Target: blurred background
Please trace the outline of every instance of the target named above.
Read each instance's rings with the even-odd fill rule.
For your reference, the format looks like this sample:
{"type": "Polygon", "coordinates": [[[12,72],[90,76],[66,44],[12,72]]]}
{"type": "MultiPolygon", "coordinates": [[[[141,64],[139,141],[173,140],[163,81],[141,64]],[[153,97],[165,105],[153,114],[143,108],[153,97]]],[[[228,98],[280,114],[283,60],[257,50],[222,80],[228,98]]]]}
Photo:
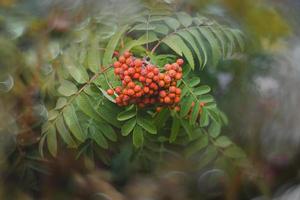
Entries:
{"type": "MultiPolygon", "coordinates": [[[[300,37],[300,0],[115,0],[0,0],[0,199],[101,199],[166,200],[221,199],[236,200],[245,199],[262,200],[267,199],[300,200],[300,148],[300,37]],[[41,125],[48,117],[47,108],[55,101],[55,95],[51,95],[51,72],[58,66],[44,60],[56,58],[63,50],[62,44],[72,35],[74,30],[79,30],[86,25],[92,14],[104,12],[119,12],[126,5],[131,5],[137,8],[163,3],[174,11],[185,11],[192,15],[199,13],[208,17],[242,30],[248,40],[245,54],[236,55],[238,59],[231,59],[221,62],[217,68],[206,68],[200,75],[206,84],[211,85],[221,109],[228,115],[229,124],[223,131],[246,151],[249,158],[249,164],[236,170],[221,168],[212,165],[198,170],[191,169],[189,162],[180,157],[170,156],[156,168],[149,171],[136,170],[137,166],[129,162],[130,150],[124,147],[120,154],[115,156],[111,166],[100,164],[92,164],[83,158],[75,159],[71,152],[62,153],[54,162],[39,158],[38,143],[40,139],[41,125]],[[112,10],[104,10],[105,5],[111,5],[112,10]]],[[[111,36],[109,30],[105,36],[111,36]]]]}

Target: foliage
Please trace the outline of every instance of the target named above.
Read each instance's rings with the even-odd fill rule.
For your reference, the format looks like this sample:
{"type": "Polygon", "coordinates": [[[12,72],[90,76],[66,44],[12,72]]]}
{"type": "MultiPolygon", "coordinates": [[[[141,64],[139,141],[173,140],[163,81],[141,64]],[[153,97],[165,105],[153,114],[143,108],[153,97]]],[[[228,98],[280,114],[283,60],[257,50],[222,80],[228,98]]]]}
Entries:
{"type": "MultiPolygon", "coordinates": [[[[202,150],[207,158],[203,158],[199,164],[203,166],[213,160],[219,153],[231,159],[245,158],[243,151],[233,144],[229,138],[221,135],[221,127],[227,124],[227,119],[225,115],[217,106],[209,86],[202,84],[196,74],[206,66],[215,67],[221,59],[225,59],[244,49],[244,39],[240,31],[217,23],[202,16],[193,17],[183,12],[174,15],[168,10],[155,11],[150,9],[129,10],[130,6],[122,11],[132,13],[126,18],[120,18],[107,11],[89,18],[77,25],[70,41],[63,43],[59,41],[50,43],[49,48],[49,55],[46,59],[48,63],[54,70],[46,75],[44,85],[45,98],[53,98],[53,93],[57,98],[57,102],[53,109],[49,110],[47,122],[43,125],[39,151],[43,156],[45,143],[52,156],[56,156],[61,146],[78,149],[78,156],[98,156],[104,163],[109,163],[108,151],[115,151],[121,143],[125,143],[130,137],[137,154],[151,160],[157,160],[155,156],[157,153],[161,154],[177,147],[185,147],[184,154],[189,157],[202,150]],[[182,89],[181,100],[181,111],[178,113],[172,110],[165,109],[158,113],[150,109],[140,109],[134,106],[123,108],[118,107],[105,91],[109,88],[116,86],[119,82],[114,75],[111,65],[114,60],[113,55],[115,51],[123,52],[130,49],[136,55],[150,58],[152,63],[162,66],[175,60],[177,56],[184,57],[187,62],[184,67],[184,79],[177,85],[182,89]],[[199,106],[202,102],[205,106],[199,106]]],[[[123,12],[121,16],[126,16],[123,12]]]]}

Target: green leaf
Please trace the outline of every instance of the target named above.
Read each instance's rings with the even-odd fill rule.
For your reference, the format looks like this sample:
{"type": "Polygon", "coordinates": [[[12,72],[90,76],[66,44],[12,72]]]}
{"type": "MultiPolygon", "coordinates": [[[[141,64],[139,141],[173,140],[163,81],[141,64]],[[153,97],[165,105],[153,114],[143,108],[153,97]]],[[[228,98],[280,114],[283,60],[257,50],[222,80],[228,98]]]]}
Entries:
{"type": "Polygon", "coordinates": [[[125,122],[121,128],[121,132],[123,136],[126,136],[130,134],[134,128],[136,124],[136,119],[134,118],[131,119],[125,122]]]}
{"type": "Polygon", "coordinates": [[[59,112],[55,110],[50,110],[48,113],[48,120],[51,121],[55,119],[56,119],[57,115],[58,117],[59,112]]]}
{"type": "Polygon", "coordinates": [[[88,96],[83,93],[81,93],[76,99],[77,104],[81,111],[93,119],[100,122],[103,122],[103,120],[94,108],[90,101],[89,100],[88,96]]]}
{"type": "Polygon", "coordinates": [[[193,132],[194,131],[192,127],[188,122],[188,121],[181,118],[180,121],[180,122],[182,126],[188,135],[190,140],[192,138],[193,132]]]}
{"type": "Polygon", "coordinates": [[[195,105],[192,109],[192,111],[190,117],[190,122],[192,125],[196,123],[197,117],[198,119],[200,109],[200,105],[199,103],[195,103],[195,105]]]}
{"type": "Polygon", "coordinates": [[[155,26],[151,24],[143,23],[142,23],[135,25],[130,31],[130,32],[134,30],[137,31],[147,31],[154,30],[155,28],[155,26]]]}
{"type": "Polygon", "coordinates": [[[187,81],[190,87],[194,87],[198,85],[199,83],[200,85],[200,78],[198,77],[194,77],[188,80],[187,81]]]}
{"type": "Polygon", "coordinates": [[[152,121],[149,120],[151,119],[145,119],[141,116],[138,116],[137,121],[138,124],[142,127],[148,132],[151,134],[157,134],[157,130],[152,121]]]}
{"type": "Polygon", "coordinates": [[[217,138],[215,142],[215,145],[222,148],[225,148],[231,145],[232,143],[232,142],[228,137],[224,136],[221,136],[217,138]]]}
{"type": "Polygon", "coordinates": [[[207,41],[210,45],[212,60],[212,65],[215,66],[217,65],[221,57],[221,52],[218,43],[216,39],[211,32],[207,27],[201,27],[198,29],[199,31],[207,41]]]}
{"type": "Polygon", "coordinates": [[[193,28],[195,29],[189,29],[189,31],[193,36],[195,40],[196,40],[199,47],[199,51],[201,51],[204,57],[203,63],[202,67],[201,65],[202,70],[207,63],[208,59],[207,53],[207,49],[201,35],[200,34],[197,29],[198,28],[193,28]]]}
{"type": "Polygon", "coordinates": [[[194,69],[194,64],[195,66],[193,55],[191,51],[187,45],[185,43],[180,36],[176,35],[171,35],[171,36],[164,39],[162,41],[172,49],[179,55],[181,56],[183,52],[183,54],[186,58],[191,68],[194,69]]]}
{"type": "Polygon", "coordinates": [[[78,90],[76,86],[76,85],[71,82],[67,80],[64,80],[60,83],[62,84],[58,87],[58,91],[61,95],[65,96],[69,96],[74,95],[77,91],[78,90]]]}
{"type": "Polygon", "coordinates": [[[220,135],[221,131],[221,125],[218,123],[214,121],[210,124],[208,131],[210,136],[214,138],[218,137],[220,135]]]}
{"type": "Polygon", "coordinates": [[[153,30],[157,33],[159,33],[163,35],[167,35],[169,32],[169,27],[163,24],[156,24],[155,26],[155,30],[153,30]]]}
{"type": "Polygon", "coordinates": [[[120,121],[124,121],[132,118],[136,116],[136,111],[134,107],[132,108],[134,109],[126,110],[118,114],[117,119],[120,121]]]}
{"type": "MultiPolygon", "coordinates": [[[[148,32],[150,33],[147,33],[141,36],[139,39],[130,41],[127,45],[126,43],[125,50],[130,50],[135,47],[138,46],[153,42],[158,40],[157,35],[152,32],[148,32]]],[[[122,53],[125,51],[123,50],[120,52],[122,53]]]]}
{"type": "Polygon", "coordinates": [[[172,37],[168,37],[164,39],[163,38],[163,42],[168,46],[175,52],[180,56],[182,56],[182,50],[179,44],[176,42],[176,38],[175,38],[171,36],[172,37]]]}
{"type": "Polygon", "coordinates": [[[214,99],[212,95],[206,94],[208,95],[202,95],[199,100],[204,103],[207,103],[214,102],[214,99]]]}
{"type": "Polygon", "coordinates": [[[180,115],[182,117],[186,116],[189,112],[191,108],[192,104],[194,100],[195,99],[191,96],[188,97],[181,102],[181,106],[180,115]]]}
{"type": "Polygon", "coordinates": [[[59,116],[56,121],[56,127],[58,132],[63,140],[68,146],[72,148],[77,146],[75,141],[73,139],[68,129],[66,128],[65,123],[63,117],[64,116],[59,116]]]}
{"type": "Polygon", "coordinates": [[[196,55],[200,65],[201,67],[203,64],[202,58],[198,47],[197,46],[196,42],[192,35],[188,32],[184,30],[185,31],[180,31],[176,33],[181,36],[184,40],[188,42],[188,43],[192,48],[193,51],[196,55]]]}
{"type": "Polygon", "coordinates": [[[99,40],[98,36],[95,36],[90,39],[90,48],[88,49],[87,58],[88,67],[92,72],[97,73],[99,71],[101,64],[101,58],[99,48],[99,40]]]}
{"type": "Polygon", "coordinates": [[[68,70],[70,74],[74,79],[76,81],[81,84],[86,83],[89,79],[88,73],[86,71],[82,66],[77,67],[75,66],[69,65],[65,67],[68,69],[68,70]]]}
{"type": "Polygon", "coordinates": [[[133,131],[133,143],[136,148],[137,146],[137,148],[142,146],[144,142],[144,138],[142,128],[139,126],[135,126],[134,130],[133,131]]]}
{"type": "Polygon", "coordinates": [[[183,12],[180,12],[176,14],[178,19],[183,26],[187,27],[191,25],[193,21],[192,17],[189,15],[183,12]]]}
{"type": "Polygon", "coordinates": [[[96,127],[92,126],[90,128],[89,126],[89,131],[91,139],[92,139],[101,147],[105,149],[109,148],[108,147],[108,143],[104,136],[102,134],[100,130],[96,129],[96,127]]]}
{"type": "Polygon", "coordinates": [[[232,146],[228,147],[228,148],[224,150],[224,155],[231,158],[237,159],[246,158],[246,155],[244,151],[240,148],[236,146],[232,146]]]}
{"type": "Polygon", "coordinates": [[[55,125],[50,125],[50,126],[47,133],[47,146],[50,153],[54,158],[57,154],[57,145],[56,130],[54,126],[55,125]]]}
{"type": "Polygon", "coordinates": [[[86,131],[82,131],[82,130],[77,117],[74,106],[72,104],[65,108],[65,109],[63,113],[64,118],[67,125],[70,130],[76,138],[77,139],[82,142],[84,142],[87,136],[86,131]]]}
{"type": "Polygon", "coordinates": [[[202,127],[206,127],[209,123],[209,116],[207,110],[204,108],[202,108],[202,112],[200,116],[200,126],[202,127]]]}
{"type": "Polygon", "coordinates": [[[116,48],[119,43],[119,41],[122,36],[128,28],[128,25],[121,27],[116,33],[110,40],[107,45],[106,50],[103,56],[103,66],[107,68],[112,61],[112,57],[114,52],[116,48]]]}
{"type": "Polygon", "coordinates": [[[196,88],[195,88],[193,92],[194,92],[194,94],[198,96],[209,93],[211,90],[209,86],[204,85],[196,88]]]}
{"type": "Polygon", "coordinates": [[[171,130],[171,134],[169,140],[170,143],[173,143],[176,139],[179,133],[180,127],[180,121],[177,117],[173,117],[173,120],[171,130]]]}
{"type": "Polygon", "coordinates": [[[168,17],[165,19],[165,23],[172,29],[175,30],[179,28],[180,27],[180,23],[174,18],[170,17],[168,17]]]}
{"type": "Polygon", "coordinates": [[[241,51],[244,51],[245,47],[245,45],[244,40],[243,40],[241,31],[236,29],[230,29],[239,46],[241,51]]]}
{"type": "Polygon", "coordinates": [[[201,155],[198,165],[196,166],[197,170],[199,170],[206,166],[215,159],[218,153],[216,148],[212,145],[209,145],[204,153],[201,155]]]}
{"type": "Polygon", "coordinates": [[[117,140],[117,135],[115,131],[109,124],[103,123],[97,123],[98,129],[101,130],[101,131],[105,137],[111,141],[116,142],[117,140]]]}
{"type": "Polygon", "coordinates": [[[188,146],[184,151],[185,156],[188,157],[189,157],[198,152],[204,148],[208,145],[208,137],[206,136],[204,136],[199,139],[195,141],[188,145],[188,146]]]}
{"type": "Polygon", "coordinates": [[[58,98],[55,109],[59,110],[60,109],[64,107],[67,103],[67,99],[63,97],[59,97],[61,98],[58,98]]]}
{"type": "Polygon", "coordinates": [[[39,144],[39,152],[42,158],[44,158],[43,147],[44,149],[44,144],[46,140],[47,137],[46,136],[48,135],[44,134],[41,138],[39,144]]]}

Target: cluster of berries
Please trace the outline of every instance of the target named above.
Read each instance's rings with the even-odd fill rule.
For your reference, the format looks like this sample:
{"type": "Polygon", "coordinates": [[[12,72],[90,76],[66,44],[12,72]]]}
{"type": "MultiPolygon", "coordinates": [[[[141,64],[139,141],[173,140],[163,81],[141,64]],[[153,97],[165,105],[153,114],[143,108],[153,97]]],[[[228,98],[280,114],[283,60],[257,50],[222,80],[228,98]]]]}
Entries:
{"type": "Polygon", "coordinates": [[[177,87],[177,81],[182,78],[182,66],[184,62],[182,59],[178,59],[175,63],[169,64],[164,65],[164,73],[160,71],[158,67],[152,64],[145,60],[140,59],[133,56],[130,52],[126,51],[123,55],[119,56],[118,61],[114,62],[114,72],[120,79],[122,83],[122,86],[119,86],[113,89],[108,89],[107,92],[110,95],[116,95],[116,103],[120,106],[126,106],[130,104],[136,104],[140,107],[144,107],[149,105],[158,104],[157,111],[161,110],[162,106],[168,106],[177,110],[181,109],[178,105],[180,101],[181,89],[177,87]]]}

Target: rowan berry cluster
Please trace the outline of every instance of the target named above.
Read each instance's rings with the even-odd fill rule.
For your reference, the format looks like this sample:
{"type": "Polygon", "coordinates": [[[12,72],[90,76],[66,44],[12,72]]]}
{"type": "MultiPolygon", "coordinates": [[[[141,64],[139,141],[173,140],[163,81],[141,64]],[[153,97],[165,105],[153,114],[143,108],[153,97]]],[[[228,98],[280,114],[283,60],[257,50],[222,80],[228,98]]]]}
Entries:
{"type": "Polygon", "coordinates": [[[115,101],[120,106],[126,106],[131,104],[135,104],[142,107],[156,104],[158,112],[164,105],[178,110],[181,108],[178,105],[180,101],[181,89],[177,87],[177,81],[182,78],[182,66],[184,62],[182,59],[178,59],[175,63],[170,64],[166,64],[161,72],[158,67],[145,60],[134,57],[130,52],[126,51],[124,54],[118,57],[118,61],[114,62],[114,73],[120,78],[122,85],[112,89],[108,89],[107,92],[110,95],[116,95],[115,101]]]}

